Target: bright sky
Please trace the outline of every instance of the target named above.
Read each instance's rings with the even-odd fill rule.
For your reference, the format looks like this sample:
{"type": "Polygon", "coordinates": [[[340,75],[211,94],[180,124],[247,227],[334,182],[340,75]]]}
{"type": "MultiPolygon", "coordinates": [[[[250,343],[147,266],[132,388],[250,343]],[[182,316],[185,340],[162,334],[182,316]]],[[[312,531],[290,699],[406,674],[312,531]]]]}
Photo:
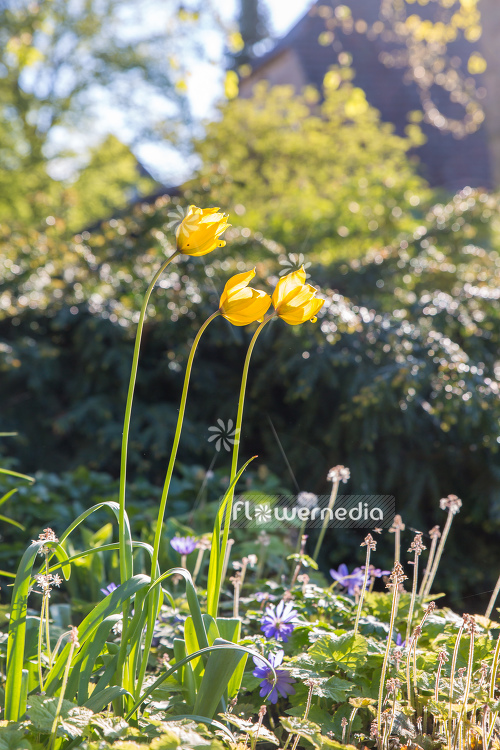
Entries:
{"type": "MultiPolygon", "coordinates": [[[[194,115],[202,119],[209,117],[213,109],[213,105],[222,95],[224,74],[223,65],[223,46],[220,34],[213,32],[207,32],[204,39],[207,49],[215,64],[197,62],[193,67],[188,86],[189,97],[194,115]]],[[[171,150],[156,144],[148,144],[140,147],[136,153],[146,167],[150,169],[155,176],[167,183],[174,183],[187,177],[191,168],[180,156],[171,150]]],[[[293,26],[312,4],[312,0],[263,0],[269,11],[271,31],[275,37],[281,37],[293,26]]],[[[228,22],[235,17],[239,0],[223,0],[218,9],[228,22]]]]}

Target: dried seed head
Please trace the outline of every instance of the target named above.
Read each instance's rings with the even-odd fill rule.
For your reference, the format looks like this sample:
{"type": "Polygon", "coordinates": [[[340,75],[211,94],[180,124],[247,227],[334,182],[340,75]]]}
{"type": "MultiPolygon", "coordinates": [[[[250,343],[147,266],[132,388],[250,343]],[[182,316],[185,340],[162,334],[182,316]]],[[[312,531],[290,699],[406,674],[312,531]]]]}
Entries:
{"type": "Polygon", "coordinates": [[[458,669],[458,674],[460,678],[463,678],[467,670],[466,666],[458,669]]]}
{"type": "Polygon", "coordinates": [[[399,588],[407,577],[404,573],[404,571],[402,566],[399,562],[395,562],[394,568],[389,577],[389,580],[386,585],[387,588],[399,588]]]}
{"type": "Polygon", "coordinates": [[[393,523],[389,530],[390,533],[394,533],[397,531],[402,531],[405,529],[405,525],[402,521],[402,519],[401,515],[397,514],[394,518],[393,523]]]}
{"type": "Polygon", "coordinates": [[[453,515],[459,512],[462,505],[462,501],[454,494],[450,494],[445,498],[440,499],[440,508],[444,510],[448,510],[453,515]]]}
{"type": "Polygon", "coordinates": [[[211,549],[211,539],[207,536],[203,536],[198,540],[197,545],[197,549],[199,550],[203,550],[205,551],[211,549]]]}
{"type": "Polygon", "coordinates": [[[310,577],[308,576],[309,575],[305,573],[303,574],[298,575],[297,580],[298,582],[303,584],[303,586],[307,585],[308,581],[309,583],[310,577]]]}
{"type": "Polygon", "coordinates": [[[259,710],[259,712],[258,714],[260,719],[263,719],[267,712],[267,709],[265,705],[262,705],[259,710]]]}
{"type": "Polygon", "coordinates": [[[78,648],[80,645],[78,641],[78,630],[75,626],[70,629],[70,642],[75,645],[75,648],[78,648]]]}
{"type": "Polygon", "coordinates": [[[426,616],[430,614],[435,610],[436,606],[435,602],[433,601],[429,603],[425,611],[425,616],[426,616]]]}
{"type": "Polygon", "coordinates": [[[337,482],[341,481],[345,483],[349,480],[350,476],[350,470],[346,467],[342,465],[337,465],[329,470],[327,477],[327,481],[337,482]]]}
{"type": "Polygon", "coordinates": [[[469,615],[466,621],[464,616],[465,627],[468,632],[472,635],[473,634],[477,631],[477,627],[474,616],[469,615]]]}
{"type": "Polygon", "coordinates": [[[372,551],[376,550],[376,542],[373,538],[371,534],[369,532],[360,546],[367,546],[368,549],[372,551]]]}
{"type": "Polygon", "coordinates": [[[246,559],[247,561],[247,565],[251,568],[252,568],[257,564],[258,560],[258,558],[256,554],[250,554],[246,557],[248,558],[243,558],[244,560],[246,559]]]}
{"type": "Polygon", "coordinates": [[[347,726],[348,725],[348,721],[346,717],[343,717],[341,721],[341,725],[343,728],[347,726]]]}
{"type": "Polygon", "coordinates": [[[422,542],[422,533],[417,533],[408,550],[408,552],[413,552],[418,557],[422,552],[422,551],[426,549],[422,542]]]}
{"type": "Polygon", "coordinates": [[[429,531],[429,535],[431,539],[435,539],[433,538],[439,539],[441,536],[440,528],[437,524],[429,531]]]}
{"type": "Polygon", "coordinates": [[[230,577],[229,579],[235,588],[240,586],[241,580],[241,575],[238,571],[235,575],[230,577]]]}
{"type": "Polygon", "coordinates": [[[396,693],[399,688],[401,684],[400,680],[396,678],[392,678],[388,680],[387,680],[386,684],[387,692],[391,694],[396,693]]]}
{"type": "Polygon", "coordinates": [[[438,660],[441,665],[448,661],[449,659],[447,652],[443,650],[441,650],[438,654],[438,660]]]}
{"type": "Polygon", "coordinates": [[[370,738],[375,739],[379,736],[378,730],[377,721],[373,721],[370,726],[370,738]]]}

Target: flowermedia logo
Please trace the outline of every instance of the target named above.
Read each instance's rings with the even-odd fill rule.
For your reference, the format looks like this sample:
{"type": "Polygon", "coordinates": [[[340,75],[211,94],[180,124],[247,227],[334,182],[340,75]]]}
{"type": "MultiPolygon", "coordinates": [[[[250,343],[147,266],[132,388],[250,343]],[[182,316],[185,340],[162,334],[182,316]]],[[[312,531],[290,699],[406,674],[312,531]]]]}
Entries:
{"type": "Polygon", "coordinates": [[[310,497],[306,503],[303,496],[306,493],[301,493],[297,496],[262,496],[254,495],[250,497],[240,496],[234,499],[232,511],[232,527],[263,529],[296,528],[305,523],[307,528],[321,528],[326,518],[328,527],[347,528],[389,528],[395,513],[395,498],[391,495],[339,495],[332,507],[330,495],[318,496],[307,493],[310,497]]]}

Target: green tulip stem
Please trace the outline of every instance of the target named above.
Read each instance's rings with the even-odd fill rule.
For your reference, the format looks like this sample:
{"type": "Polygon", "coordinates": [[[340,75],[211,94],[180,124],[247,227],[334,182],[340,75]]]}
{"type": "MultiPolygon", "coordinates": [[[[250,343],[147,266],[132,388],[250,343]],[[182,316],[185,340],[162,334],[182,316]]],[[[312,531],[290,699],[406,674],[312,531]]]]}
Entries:
{"type": "Polygon", "coordinates": [[[179,253],[177,249],[161,266],[154,276],[146,291],[142,305],[136,335],[125,413],[122,437],[119,494],[119,541],[120,579],[122,584],[133,575],[132,551],[127,544],[125,530],[125,505],[126,483],[127,455],[130,427],[132,407],[136,381],[141,341],[148,303],[153,289],[164,270],[179,253]]]}
{"type": "Polygon", "coordinates": [[[188,391],[194,357],[200,340],[202,335],[210,323],[221,314],[218,309],[201,326],[193,342],[188,358],[181,397],[177,422],[168,466],[161,497],[156,526],[151,565],[151,577],[153,581],[156,576],[156,570],[159,554],[160,543],[166,505],[178,449],[183,423],[188,391]]]}

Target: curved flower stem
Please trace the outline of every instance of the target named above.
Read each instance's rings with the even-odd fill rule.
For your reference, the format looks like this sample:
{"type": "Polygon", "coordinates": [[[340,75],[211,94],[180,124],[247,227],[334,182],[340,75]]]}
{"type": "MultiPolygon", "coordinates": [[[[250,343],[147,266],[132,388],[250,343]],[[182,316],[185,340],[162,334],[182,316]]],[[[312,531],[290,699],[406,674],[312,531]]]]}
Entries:
{"type": "Polygon", "coordinates": [[[500,591],[500,575],[494,589],[487,608],[485,615],[486,618],[490,619],[493,608],[497,598],[500,591]]]}
{"type": "Polygon", "coordinates": [[[170,457],[159,507],[153,549],[153,554],[151,562],[151,576],[154,580],[158,560],[161,535],[166,504],[174,467],[183,424],[184,415],[191,373],[193,362],[197,347],[202,335],[212,320],[220,315],[220,311],[216,310],[201,326],[193,342],[188,358],[179,408],[179,412],[170,457]]]}
{"type": "MultiPolygon", "coordinates": [[[[472,625],[470,628],[470,636],[469,653],[467,675],[465,689],[460,713],[457,719],[457,726],[453,748],[457,747],[457,742],[459,734],[459,729],[462,725],[462,718],[467,715],[467,706],[470,690],[472,680],[474,651],[475,633],[474,621],[471,621],[472,625]]],[[[462,748],[462,745],[458,746],[462,748]]]]}
{"type": "Polygon", "coordinates": [[[422,595],[424,597],[430,593],[439,564],[440,560],[445,544],[453,519],[453,514],[452,510],[449,510],[446,522],[434,560],[425,588],[422,595]]]}
{"type": "Polygon", "coordinates": [[[453,704],[454,680],[456,664],[458,656],[458,652],[461,638],[466,624],[464,620],[458,632],[455,644],[451,665],[450,673],[449,696],[448,726],[448,748],[451,750],[452,746],[453,722],[452,708],[453,704]]]}
{"type": "Polygon", "coordinates": [[[125,503],[126,483],[127,455],[132,406],[138,367],[139,353],[147,307],[153,289],[162,273],[172,260],[180,253],[177,249],[162,265],[156,273],[148,287],[142,303],[137,329],[127,398],[126,405],[122,438],[120,472],[119,497],[119,543],[120,579],[122,584],[133,575],[132,550],[127,547],[125,529],[125,503]]]}
{"type": "MultiPolygon", "coordinates": [[[[317,558],[319,554],[326,531],[326,529],[330,516],[329,512],[325,514],[319,536],[316,545],[313,556],[313,560],[317,563],[317,558]]],[[[328,506],[328,510],[332,511],[335,503],[338,491],[340,480],[340,478],[332,483],[332,489],[328,506]]]]}
{"type": "MultiPolygon", "coordinates": [[[[499,664],[500,650],[500,637],[499,635],[495,650],[491,669],[489,697],[493,703],[495,696],[495,690],[497,673],[499,664]]],[[[484,750],[488,750],[498,716],[499,711],[494,711],[492,717],[490,727],[487,737],[487,741],[484,750]]]]}
{"type": "Polygon", "coordinates": [[[410,636],[412,624],[415,602],[417,591],[418,569],[419,553],[415,552],[414,560],[413,581],[411,597],[407,621],[406,638],[407,643],[410,636]]]}
{"type": "MultiPolygon", "coordinates": [[[[163,523],[168,494],[178,450],[183,423],[189,385],[193,362],[197,347],[202,335],[212,320],[221,315],[218,309],[201,326],[194,340],[188,357],[174,438],[158,511],[151,564],[151,582],[156,579],[157,568],[163,523]]],[[[160,592],[157,586],[148,602],[150,610],[148,620],[143,657],[135,689],[138,696],[142,687],[152,640],[160,592]]],[[[180,565],[185,568],[185,558],[180,565]]]]}
{"type": "MultiPolygon", "coordinates": [[[[239,453],[239,447],[241,439],[241,430],[248,373],[252,352],[258,337],[264,327],[275,315],[274,313],[263,320],[255,331],[248,348],[244,364],[240,389],[236,423],[234,433],[235,438],[233,447],[230,480],[230,484],[233,482],[237,474],[237,469],[239,453]]],[[[234,495],[234,487],[229,494],[227,499],[222,540],[222,562],[227,558],[226,551],[227,547],[234,495]]],[[[217,614],[220,594],[220,589],[214,593],[214,600],[213,611],[217,614]]],[[[212,565],[216,565],[216,555],[212,554],[210,561],[209,578],[212,565]]]]}
{"type": "Polygon", "coordinates": [[[354,635],[356,635],[358,631],[359,623],[360,618],[363,605],[366,588],[367,588],[369,571],[371,548],[370,544],[367,544],[366,555],[365,569],[365,573],[361,591],[359,599],[357,613],[355,623],[354,631],[354,635]]]}
{"type": "Polygon", "coordinates": [[[432,538],[431,545],[427,562],[420,588],[419,593],[419,598],[423,599],[426,590],[427,584],[432,567],[438,538],[435,534],[432,538]]]}
{"type": "Polygon", "coordinates": [[[389,628],[386,651],[384,657],[380,679],[378,699],[377,720],[377,728],[379,736],[381,732],[382,716],[382,708],[386,673],[392,641],[392,636],[398,607],[399,595],[398,585],[397,584],[393,586],[393,596],[389,628]]]}

